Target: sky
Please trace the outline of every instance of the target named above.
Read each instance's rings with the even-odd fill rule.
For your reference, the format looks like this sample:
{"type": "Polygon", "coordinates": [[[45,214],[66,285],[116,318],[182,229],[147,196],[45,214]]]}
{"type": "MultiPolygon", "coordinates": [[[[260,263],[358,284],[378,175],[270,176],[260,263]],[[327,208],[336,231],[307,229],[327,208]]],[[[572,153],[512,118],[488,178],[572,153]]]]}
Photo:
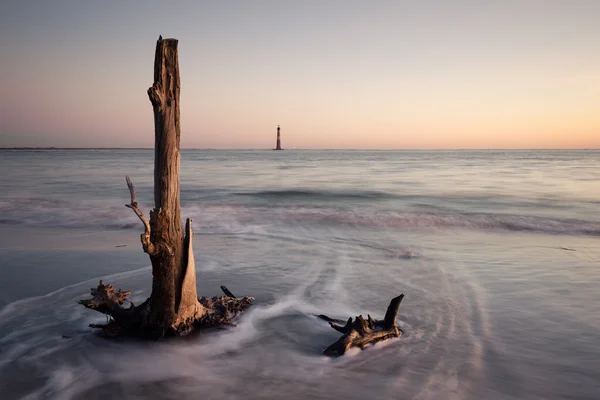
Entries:
{"type": "Polygon", "coordinates": [[[272,148],[280,124],[283,148],[324,149],[600,148],[600,0],[376,1],[331,0],[147,1],[15,1],[0,2],[0,146],[109,147],[154,147],[153,116],[146,90],[152,84],[154,50],[158,36],[178,39],[181,83],[181,146],[185,148],[272,148]]]}

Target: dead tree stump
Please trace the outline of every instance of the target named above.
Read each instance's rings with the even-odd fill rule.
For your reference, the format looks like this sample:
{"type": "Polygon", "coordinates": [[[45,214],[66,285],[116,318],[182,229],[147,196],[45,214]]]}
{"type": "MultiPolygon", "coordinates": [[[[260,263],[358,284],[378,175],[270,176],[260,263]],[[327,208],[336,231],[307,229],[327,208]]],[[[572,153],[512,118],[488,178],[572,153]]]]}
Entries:
{"type": "Polygon", "coordinates": [[[121,307],[129,292],[116,291],[112,285],[106,285],[101,281],[98,287],[92,290],[92,299],[79,301],[85,307],[97,310],[110,316],[110,321],[104,325],[92,325],[110,336],[124,333],[155,337],[186,334],[195,328],[211,326],[221,323],[228,323],[252,302],[251,298],[236,299],[225,287],[226,296],[209,300],[203,298],[199,301],[196,290],[196,276],[192,242],[191,219],[187,219],[185,233],[182,225],[179,182],[180,168],[180,85],[177,40],[159,38],[156,47],[154,66],[154,82],[147,92],[153,108],[155,129],[154,176],[154,208],[150,213],[150,221],[146,218],[138,206],[133,185],[130,179],[126,177],[131,199],[127,207],[133,210],[143,224],[144,232],[141,236],[142,249],[149,255],[152,265],[152,290],[150,298],[136,308],[133,304],[128,308],[121,307]]]}
{"type": "Polygon", "coordinates": [[[334,356],[341,356],[348,350],[353,347],[364,349],[367,345],[376,343],[390,338],[399,337],[403,332],[397,327],[396,318],[400,304],[405,295],[401,295],[392,299],[387,309],[384,320],[373,320],[369,314],[366,321],[361,315],[357,316],[354,320],[350,317],[344,326],[338,324],[342,320],[336,320],[320,314],[318,317],[329,322],[330,326],[337,331],[343,333],[342,337],[323,351],[323,355],[334,356]]]}

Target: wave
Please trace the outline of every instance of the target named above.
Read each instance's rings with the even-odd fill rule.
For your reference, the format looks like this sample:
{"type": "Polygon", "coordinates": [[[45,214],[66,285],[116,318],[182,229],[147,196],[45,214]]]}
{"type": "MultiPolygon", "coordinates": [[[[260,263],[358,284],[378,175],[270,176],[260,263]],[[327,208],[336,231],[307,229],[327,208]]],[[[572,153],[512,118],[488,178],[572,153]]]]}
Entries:
{"type": "Polygon", "coordinates": [[[365,199],[389,199],[397,197],[397,196],[384,192],[376,191],[339,191],[317,190],[309,190],[294,189],[290,190],[272,190],[248,192],[237,192],[233,195],[240,196],[246,196],[270,199],[304,199],[311,198],[323,200],[365,199]]]}
{"type": "Polygon", "coordinates": [[[306,223],[310,222],[340,224],[378,228],[390,228],[403,229],[407,228],[458,229],[513,231],[521,231],[537,233],[600,236],[600,223],[596,222],[573,219],[565,219],[544,217],[503,214],[476,213],[440,212],[396,212],[392,211],[378,212],[364,212],[352,210],[338,210],[308,209],[296,210],[285,217],[286,219],[306,223]]]}
{"type": "MultiPolygon", "coordinates": [[[[282,225],[287,228],[294,226],[348,226],[369,228],[406,229],[452,229],[514,231],[554,234],[600,236],[600,222],[564,216],[524,214],[501,212],[469,212],[467,207],[457,210],[431,206],[426,208],[414,203],[405,204],[404,210],[390,211],[344,202],[343,198],[383,198],[390,195],[379,192],[342,192],[299,190],[283,190],[237,193],[242,196],[258,196],[272,200],[267,204],[196,202],[188,201],[183,204],[182,216],[194,218],[197,233],[210,235],[263,233],[273,225],[282,225]],[[281,202],[276,199],[301,198],[311,199],[320,197],[331,200],[337,199],[336,204],[324,203],[281,202]]],[[[136,216],[124,207],[122,200],[93,204],[66,199],[12,199],[0,202],[0,225],[5,227],[22,225],[58,228],[91,228],[136,230],[141,226],[136,216]]],[[[151,206],[147,204],[141,207],[147,213],[151,206]]]]}

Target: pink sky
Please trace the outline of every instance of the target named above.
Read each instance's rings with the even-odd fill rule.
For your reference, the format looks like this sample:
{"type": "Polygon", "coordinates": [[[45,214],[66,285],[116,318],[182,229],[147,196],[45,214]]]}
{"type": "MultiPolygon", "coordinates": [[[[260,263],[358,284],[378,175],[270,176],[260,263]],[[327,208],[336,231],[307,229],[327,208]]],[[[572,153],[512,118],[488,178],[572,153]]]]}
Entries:
{"type": "Polygon", "coordinates": [[[182,146],[198,148],[273,148],[277,124],[281,125],[284,148],[600,148],[600,1],[507,1],[459,1],[450,5],[445,1],[306,2],[232,1],[181,3],[167,16],[157,2],[39,2],[14,2],[0,5],[2,44],[0,51],[0,81],[4,94],[0,98],[0,146],[113,147],[153,147],[152,109],[145,93],[151,83],[155,41],[159,34],[180,40],[182,146]]]}

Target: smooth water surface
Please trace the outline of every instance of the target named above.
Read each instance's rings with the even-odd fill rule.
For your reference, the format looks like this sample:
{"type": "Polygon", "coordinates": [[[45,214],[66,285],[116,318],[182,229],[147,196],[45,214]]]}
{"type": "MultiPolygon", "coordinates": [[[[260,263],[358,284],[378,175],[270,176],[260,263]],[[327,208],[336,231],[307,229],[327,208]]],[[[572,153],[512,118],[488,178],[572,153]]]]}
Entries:
{"type": "Polygon", "coordinates": [[[227,285],[235,294],[255,296],[258,304],[242,316],[235,327],[162,342],[114,341],[99,338],[87,325],[104,321],[103,316],[76,304],[101,279],[131,291],[134,303],[147,298],[151,283],[150,262],[139,245],[140,221],[123,205],[129,201],[124,175],[132,177],[142,210],[147,213],[152,205],[152,150],[56,151],[0,151],[0,386],[3,399],[199,398],[492,399],[558,398],[595,399],[600,393],[600,151],[182,151],[181,181],[183,216],[193,218],[199,295],[219,295],[219,284],[227,285]],[[398,320],[406,335],[333,360],[319,354],[340,335],[313,315],[321,313],[340,318],[368,313],[381,319],[391,297],[405,293],[398,320]]]}

